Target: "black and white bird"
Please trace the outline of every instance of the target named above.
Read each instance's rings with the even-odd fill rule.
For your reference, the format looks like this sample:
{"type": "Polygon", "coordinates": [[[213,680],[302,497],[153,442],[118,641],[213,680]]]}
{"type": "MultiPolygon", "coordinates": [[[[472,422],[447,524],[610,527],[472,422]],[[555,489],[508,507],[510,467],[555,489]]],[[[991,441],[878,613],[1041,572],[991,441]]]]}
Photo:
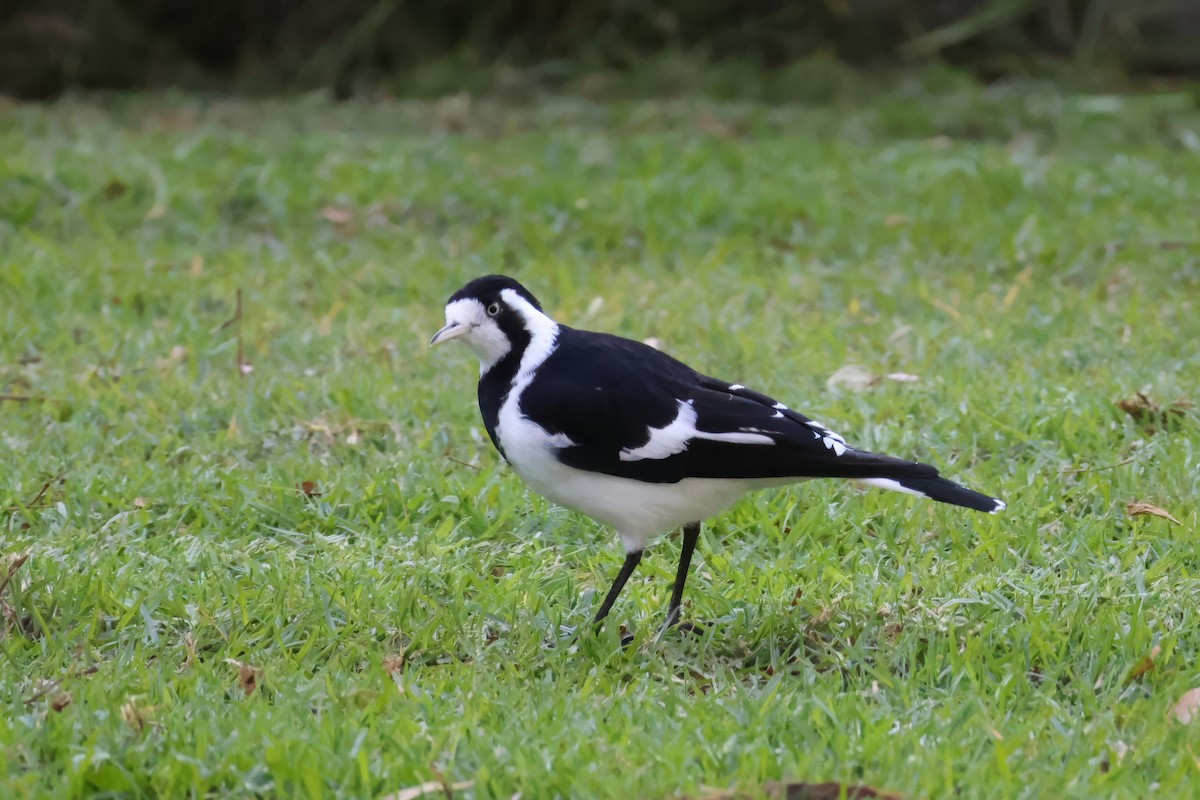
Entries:
{"type": "Polygon", "coordinates": [[[665,625],[675,624],[701,521],[722,511],[747,492],[813,478],[842,478],[994,514],[1006,507],[1003,502],[940,477],[936,467],[853,448],[838,434],[770,397],[738,384],[712,378],[645,344],[612,335],[572,329],[551,319],[528,289],[509,277],[494,275],[470,281],[451,296],[445,309],[446,325],[431,338],[431,346],[459,338],[480,358],[478,401],[488,436],[507,462],[538,494],[616,528],[626,551],[625,562],[595,616],[597,624],[606,617],[653,536],[683,527],[682,551],[665,625]]]}

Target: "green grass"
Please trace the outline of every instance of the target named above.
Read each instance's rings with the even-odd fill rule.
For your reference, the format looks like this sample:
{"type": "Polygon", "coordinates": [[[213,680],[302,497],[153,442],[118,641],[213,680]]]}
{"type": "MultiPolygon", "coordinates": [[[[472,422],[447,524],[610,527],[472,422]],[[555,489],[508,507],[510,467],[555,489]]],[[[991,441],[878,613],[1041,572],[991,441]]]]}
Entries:
{"type": "Polygon", "coordinates": [[[735,787],[753,794],[771,779],[862,782],[915,797],[1186,796],[1196,787],[1198,728],[1170,719],[1172,705],[1199,681],[1198,425],[1191,416],[1152,434],[1113,405],[1141,388],[1162,402],[1196,397],[1200,362],[1200,117],[1189,94],[1084,98],[1039,85],[991,90],[902,82],[858,103],[763,104],[695,100],[594,102],[547,97],[517,104],[248,102],[167,96],[0,108],[0,393],[33,399],[0,401],[0,547],[7,558],[30,554],[5,591],[0,624],[0,793],[4,796],[379,796],[444,775],[476,797],[658,797],[735,787]],[[701,639],[653,635],[670,593],[678,539],[653,547],[602,634],[550,649],[561,627],[585,623],[622,560],[613,532],[529,494],[488,445],[474,403],[476,364],[464,347],[426,348],[447,296],[470,277],[497,270],[518,276],[564,323],[646,338],[705,371],[770,392],[867,447],[931,461],[952,477],[1008,500],[1008,513],[994,517],[824,481],[754,495],[705,527],[686,597],[686,618],[714,622],[701,639]],[[857,392],[825,383],[844,364],[921,377],[857,392]],[[1182,522],[1125,514],[1132,499],[1158,503],[1182,522]],[[262,670],[248,697],[232,659],[262,670]],[[1127,682],[1131,669],[1158,647],[1154,669],[1127,682]],[[636,646],[620,649],[617,622],[637,630],[636,646]],[[252,373],[238,374],[238,334],[252,373]]]}

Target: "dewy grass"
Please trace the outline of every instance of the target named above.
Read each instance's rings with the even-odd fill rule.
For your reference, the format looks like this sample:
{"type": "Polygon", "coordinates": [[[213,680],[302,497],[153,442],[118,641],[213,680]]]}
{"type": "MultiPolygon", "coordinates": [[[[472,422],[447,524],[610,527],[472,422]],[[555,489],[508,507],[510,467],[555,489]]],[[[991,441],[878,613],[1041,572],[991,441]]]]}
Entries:
{"type": "Polygon", "coordinates": [[[1171,709],[1199,680],[1196,412],[1168,422],[1131,419],[1113,402],[1142,389],[1161,404],[1196,398],[1200,361],[1199,116],[1184,96],[1077,98],[1042,87],[932,93],[903,84],[859,107],[542,99],[527,104],[240,102],[169,96],[5,108],[0,126],[0,547],[0,632],[0,794],[7,796],[381,796],[443,777],[471,797],[659,797],[735,788],[752,795],[771,780],[860,782],[913,797],[1180,796],[1195,791],[1197,723],[1179,723],[1171,709]],[[485,271],[515,274],[566,324],[648,338],[704,371],[761,388],[868,447],[941,464],[946,475],[1008,500],[1008,512],[994,517],[827,481],[757,494],[704,528],[689,584],[684,618],[708,623],[704,637],[655,636],[679,545],[669,536],[652,548],[602,633],[562,642],[564,629],[585,625],[622,558],[613,533],[530,495],[487,444],[474,403],[475,365],[468,353],[426,349],[450,291],[485,271]],[[825,382],[845,364],[918,376],[857,391],[825,382]],[[1129,500],[1156,503],[1182,522],[1125,513],[1129,500]],[[620,623],[637,632],[634,647],[618,647],[620,623]]]}

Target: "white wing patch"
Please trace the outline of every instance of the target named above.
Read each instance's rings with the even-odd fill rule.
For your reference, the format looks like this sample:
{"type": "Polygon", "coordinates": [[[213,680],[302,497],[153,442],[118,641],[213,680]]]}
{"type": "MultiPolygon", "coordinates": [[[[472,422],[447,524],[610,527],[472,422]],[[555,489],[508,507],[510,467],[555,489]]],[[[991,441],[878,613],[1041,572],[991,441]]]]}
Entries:
{"type": "Polygon", "coordinates": [[[548,447],[560,449],[576,446],[576,442],[572,441],[566,434],[560,433],[549,436],[545,443],[548,447]]]}
{"type": "Polygon", "coordinates": [[[836,456],[840,456],[849,449],[843,437],[836,433],[830,430],[820,423],[811,420],[807,423],[813,431],[815,438],[821,439],[827,449],[832,449],[836,456]]]}
{"type": "Polygon", "coordinates": [[[904,486],[895,480],[886,478],[861,479],[859,482],[863,484],[895,491],[928,499],[928,495],[904,486]]]}
{"type": "Polygon", "coordinates": [[[623,461],[634,461],[648,459],[663,459],[684,452],[692,440],[707,440],[738,444],[773,445],[774,441],[771,437],[757,433],[741,432],[722,433],[701,431],[696,428],[698,415],[691,401],[679,400],[678,405],[679,410],[675,419],[663,428],[648,428],[649,438],[645,444],[635,448],[623,448],[618,457],[623,461]]]}

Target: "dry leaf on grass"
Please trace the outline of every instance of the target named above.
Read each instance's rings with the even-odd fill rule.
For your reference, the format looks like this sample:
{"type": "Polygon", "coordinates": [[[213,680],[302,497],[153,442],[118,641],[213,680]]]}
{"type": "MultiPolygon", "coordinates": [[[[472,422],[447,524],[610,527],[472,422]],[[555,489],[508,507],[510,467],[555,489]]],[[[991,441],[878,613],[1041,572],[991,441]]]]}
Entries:
{"type": "Polygon", "coordinates": [[[115,179],[110,181],[102,188],[101,193],[104,199],[110,201],[118,199],[125,195],[128,189],[127,184],[115,179]]]}
{"type": "Polygon", "coordinates": [[[138,705],[138,697],[131,697],[121,708],[121,715],[126,724],[135,731],[141,732],[147,724],[153,724],[153,716],[158,707],[138,705]]]}
{"type": "Polygon", "coordinates": [[[197,645],[195,637],[191,632],[186,632],[183,638],[183,642],[185,650],[185,660],[181,667],[181,671],[185,671],[189,669],[194,665],[196,658],[196,651],[197,645]]]}
{"type": "Polygon", "coordinates": [[[827,385],[831,388],[844,387],[854,391],[863,391],[876,385],[880,382],[880,377],[874,373],[858,365],[846,365],[835,371],[827,380],[827,385]]]}
{"type": "Polygon", "coordinates": [[[1164,509],[1155,505],[1141,501],[1130,501],[1126,506],[1126,511],[1131,517],[1135,517],[1145,515],[1153,515],[1168,520],[1177,525],[1181,525],[1180,521],[1164,509]]]}
{"type": "Polygon", "coordinates": [[[1137,679],[1154,670],[1156,666],[1155,660],[1161,652],[1161,646],[1156,644],[1148,655],[1144,657],[1131,668],[1123,684],[1127,685],[1137,679]]]}
{"type": "Polygon", "coordinates": [[[330,206],[322,209],[320,213],[325,220],[339,227],[343,227],[351,225],[355,221],[355,216],[353,212],[349,210],[330,206]]]}
{"type": "Polygon", "coordinates": [[[703,132],[718,139],[729,140],[741,138],[742,134],[737,125],[717,116],[709,109],[705,108],[701,110],[696,119],[697,128],[703,132]]]}
{"type": "Polygon", "coordinates": [[[1148,415],[1157,414],[1161,409],[1160,405],[1141,392],[1137,392],[1135,395],[1116,401],[1116,405],[1137,421],[1143,421],[1148,415]]]}
{"type": "Polygon", "coordinates": [[[823,606],[820,612],[810,620],[808,627],[811,629],[819,628],[825,625],[835,616],[837,609],[837,602],[830,606],[823,606]]]}
{"type": "Polygon", "coordinates": [[[830,781],[819,783],[795,782],[768,782],[764,787],[765,795],[780,800],[842,800],[866,800],[870,798],[879,798],[883,800],[902,800],[900,795],[864,785],[851,785],[830,781]]]}
{"type": "Polygon", "coordinates": [[[382,665],[385,670],[389,675],[404,671],[407,655],[404,649],[399,652],[388,656],[383,659],[382,665]]]}
{"type": "Polygon", "coordinates": [[[466,92],[462,92],[441,97],[435,103],[432,110],[432,120],[438,127],[457,132],[462,132],[468,129],[472,120],[472,96],[466,92]]]}
{"type": "Polygon", "coordinates": [[[239,686],[247,696],[252,695],[258,687],[258,682],[263,670],[247,663],[239,661],[235,659],[225,659],[226,662],[237,667],[239,672],[238,677],[239,686]]]}
{"type": "Polygon", "coordinates": [[[827,385],[831,388],[844,387],[853,391],[860,392],[878,386],[886,380],[901,383],[913,383],[921,380],[918,376],[903,372],[892,372],[881,375],[872,372],[858,365],[846,365],[835,371],[827,380],[827,385]]]}
{"type": "Polygon", "coordinates": [[[440,781],[429,781],[416,786],[406,788],[385,796],[381,800],[412,800],[429,795],[438,795],[449,798],[453,796],[453,792],[465,791],[473,786],[474,780],[470,780],[448,784],[440,781]]]}
{"type": "Polygon", "coordinates": [[[1187,724],[1200,717],[1200,686],[1185,692],[1171,710],[1171,716],[1181,723],[1187,724]]]}
{"type": "Polygon", "coordinates": [[[1185,398],[1179,398],[1169,404],[1165,407],[1143,392],[1139,391],[1132,396],[1116,401],[1116,405],[1127,414],[1137,423],[1147,425],[1147,432],[1151,434],[1157,432],[1157,426],[1169,424],[1173,419],[1178,419],[1186,416],[1187,412],[1196,406],[1193,402],[1185,398]]]}

